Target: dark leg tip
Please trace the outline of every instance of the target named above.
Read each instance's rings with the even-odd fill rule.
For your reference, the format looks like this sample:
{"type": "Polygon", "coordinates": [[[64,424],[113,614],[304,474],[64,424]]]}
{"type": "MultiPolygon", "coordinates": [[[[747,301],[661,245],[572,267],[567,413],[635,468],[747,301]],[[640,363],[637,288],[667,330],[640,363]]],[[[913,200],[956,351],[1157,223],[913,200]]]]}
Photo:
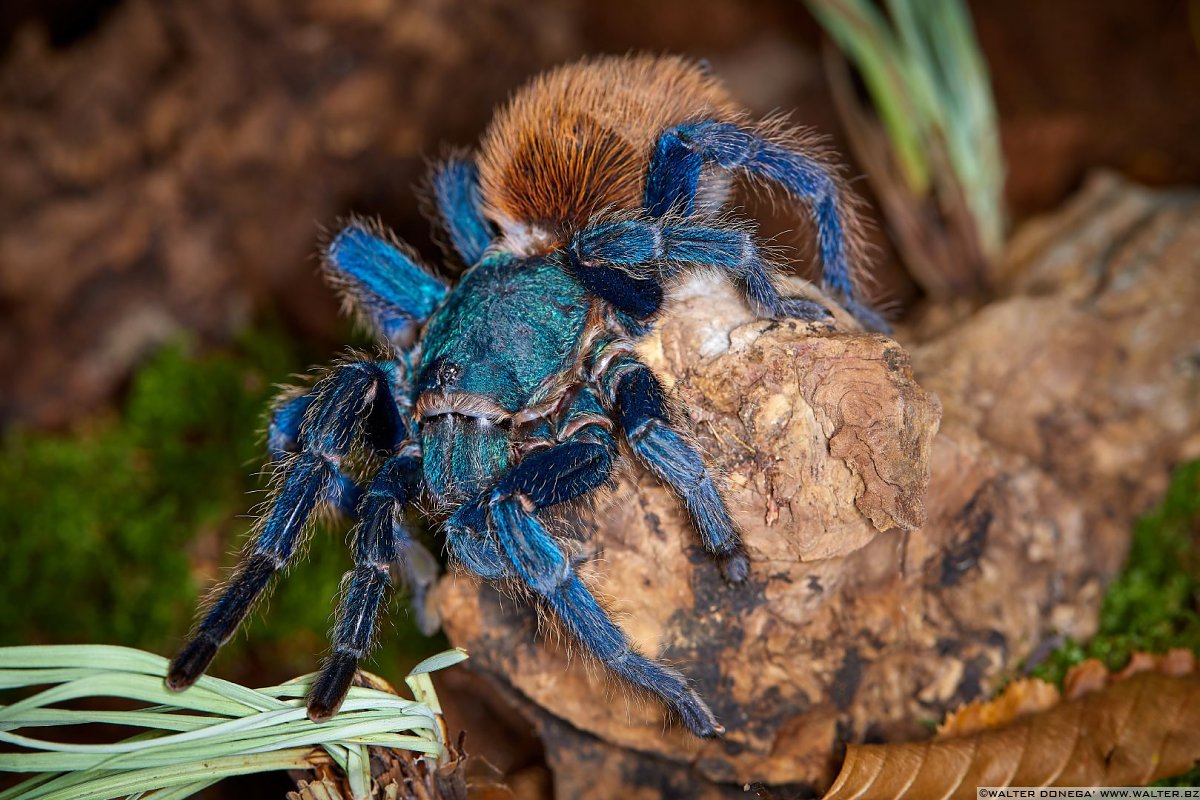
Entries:
{"type": "Polygon", "coordinates": [[[675,704],[675,708],[685,726],[691,733],[700,738],[713,739],[722,737],[725,732],[724,726],[719,723],[711,710],[703,700],[693,691],[689,689],[675,704]]]}
{"type": "Polygon", "coordinates": [[[170,664],[166,680],[167,687],[173,691],[181,691],[191,686],[207,669],[217,652],[219,646],[210,640],[203,638],[197,638],[187,643],[170,664]]]}
{"type": "Polygon", "coordinates": [[[891,326],[886,319],[872,308],[856,300],[847,297],[843,303],[844,307],[861,323],[866,330],[887,335],[891,335],[893,331],[891,326]]]}
{"type": "Polygon", "coordinates": [[[730,554],[718,557],[718,565],[726,582],[734,585],[744,583],[749,575],[750,563],[749,558],[743,550],[739,549],[730,554]]]}
{"type": "Polygon", "coordinates": [[[833,315],[827,307],[816,301],[805,298],[793,297],[786,297],[782,301],[776,316],[821,324],[831,327],[833,326],[833,315]]]}
{"type": "Polygon", "coordinates": [[[357,657],[347,653],[335,653],[325,664],[309,692],[307,706],[309,719],[315,722],[322,722],[332,717],[340,708],[350,687],[357,668],[357,657]]]}

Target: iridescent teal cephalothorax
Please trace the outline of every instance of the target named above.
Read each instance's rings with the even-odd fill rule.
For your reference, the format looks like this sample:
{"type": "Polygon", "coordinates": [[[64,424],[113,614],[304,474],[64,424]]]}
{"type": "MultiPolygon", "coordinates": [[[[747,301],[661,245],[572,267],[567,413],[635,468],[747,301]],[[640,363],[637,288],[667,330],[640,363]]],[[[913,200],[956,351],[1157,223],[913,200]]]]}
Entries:
{"type": "Polygon", "coordinates": [[[488,256],[468,272],[431,317],[422,340],[416,387],[420,398],[432,393],[472,395],[488,399],[509,415],[517,413],[528,403],[534,391],[552,376],[568,368],[581,339],[592,300],[571,273],[563,255],[524,258],[499,254],[488,256]]]}
{"type": "Polygon", "coordinates": [[[571,278],[562,257],[517,258],[503,253],[489,256],[470,270],[431,317],[424,334],[417,372],[416,416],[420,419],[424,477],[430,494],[443,500],[463,502],[492,484],[509,466],[509,441],[514,416],[528,405],[535,393],[574,365],[591,301],[581,286],[571,278]]]}

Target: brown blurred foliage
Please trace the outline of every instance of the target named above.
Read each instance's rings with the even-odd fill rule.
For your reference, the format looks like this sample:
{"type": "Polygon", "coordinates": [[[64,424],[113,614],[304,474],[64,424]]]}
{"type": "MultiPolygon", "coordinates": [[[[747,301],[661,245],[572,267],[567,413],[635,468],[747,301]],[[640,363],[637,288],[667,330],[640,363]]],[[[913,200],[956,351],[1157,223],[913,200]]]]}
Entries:
{"type": "MultiPolygon", "coordinates": [[[[146,353],[183,328],[218,341],[259,313],[281,315],[297,333],[331,350],[342,337],[333,300],[316,278],[312,257],[320,231],[351,211],[379,215],[432,256],[430,236],[411,188],[443,143],[469,147],[510,89],[543,68],[591,52],[668,51],[708,58],[740,99],[756,111],[794,110],[796,120],[837,137],[839,129],[817,56],[820,32],[797,0],[667,0],[660,2],[562,0],[454,2],[369,0],[282,2],[106,0],[74,3],[13,0],[0,14],[0,180],[0,368],[8,378],[0,403],[0,424],[19,420],[57,426],[108,400],[146,353]]],[[[1189,182],[1200,176],[1200,107],[1181,101],[1200,80],[1200,64],[1182,3],[1066,2],[975,5],[980,37],[994,76],[1010,172],[1009,193],[1018,217],[1058,202],[1096,164],[1115,166],[1149,183],[1189,182]]],[[[883,296],[902,305],[914,294],[879,235],[883,296]]],[[[768,235],[797,226],[787,215],[764,226],[768,235]]]]}

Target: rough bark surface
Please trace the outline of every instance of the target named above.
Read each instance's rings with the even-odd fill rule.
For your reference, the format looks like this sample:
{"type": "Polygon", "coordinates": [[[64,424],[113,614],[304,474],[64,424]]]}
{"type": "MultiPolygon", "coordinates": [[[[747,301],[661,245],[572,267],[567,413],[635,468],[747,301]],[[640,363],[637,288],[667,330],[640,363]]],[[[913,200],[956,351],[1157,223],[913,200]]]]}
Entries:
{"type": "Polygon", "coordinates": [[[1122,563],[1131,519],[1159,490],[1172,462],[1200,451],[1200,280],[1200,202],[1195,195],[1150,192],[1102,175],[1060,213],[1029,224],[1012,244],[1003,277],[1007,295],[978,310],[938,311],[898,337],[908,349],[885,337],[821,332],[797,324],[754,321],[733,293],[686,292],[642,353],[669,382],[698,438],[726,478],[728,500],[745,532],[754,568],[746,586],[726,587],[700,548],[675,498],[642,470],[631,470],[590,518],[592,533],[581,546],[601,556],[588,569],[591,581],[641,648],[674,662],[689,676],[729,730],[723,741],[700,742],[666,724],[660,706],[631,696],[561,641],[546,641],[533,610],[465,577],[451,576],[440,587],[441,606],[451,640],[471,650],[473,668],[489,672],[522,702],[542,731],[560,797],[653,797],[669,788],[694,797],[719,797],[755,782],[820,790],[833,778],[842,743],[920,736],[915,724],[977,697],[1053,636],[1089,636],[1106,581],[1122,563]]]}

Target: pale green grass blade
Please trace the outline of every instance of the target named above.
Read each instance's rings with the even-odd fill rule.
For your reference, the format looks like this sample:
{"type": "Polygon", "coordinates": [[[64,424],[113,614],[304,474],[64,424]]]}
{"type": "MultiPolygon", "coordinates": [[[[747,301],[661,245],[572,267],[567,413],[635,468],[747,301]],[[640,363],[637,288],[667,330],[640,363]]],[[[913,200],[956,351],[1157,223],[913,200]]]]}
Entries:
{"type": "Polygon", "coordinates": [[[63,683],[97,674],[95,670],[87,668],[64,668],[62,669],[0,669],[0,690],[16,688],[22,688],[35,685],[46,685],[63,683]]]}
{"type": "Polygon", "coordinates": [[[205,716],[161,713],[152,709],[141,711],[105,711],[93,710],[83,711],[70,709],[38,708],[23,712],[18,723],[4,723],[0,730],[5,730],[17,727],[64,726],[68,725],[101,724],[183,731],[191,730],[211,724],[213,718],[205,716]]]}
{"type": "Polygon", "coordinates": [[[199,792],[218,782],[220,779],[215,779],[186,784],[168,789],[154,790],[144,793],[139,800],[181,800],[199,792]]]}
{"type": "Polygon", "coordinates": [[[999,138],[999,122],[988,72],[965,0],[883,0],[882,8],[870,0],[806,0],[806,4],[863,80],[908,192],[919,201],[931,200],[935,206],[964,205],[976,244],[966,246],[985,260],[994,260],[1003,244],[1006,221],[1004,198],[1004,163],[999,138]]]}
{"type": "MultiPolygon", "coordinates": [[[[108,745],[82,745],[48,742],[7,733],[0,734],[0,740],[42,752],[0,754],[0,771],[55,771],[103,768],[139,769],[167,765],[187,760],[249,752],[259,752],[332,742],[375,743],[371,737],[401,730],[432,729],[431,719],[424,716],[398,716],[384,713],[356,714],[341,713],[328,722],[317,724],[308,721],[303,708],[297,708],[294,720],[284,721],[274,715],[260,715],[237,722],[249,723],[236,728],[224,723],[199,731],[136,742],[124,742],[108,745]]],[[[441,746],[422,747],[421,752],[437,752],[441,746]]],[[[436,744],[423,739],[426,745],[436,744]]]]}
{"type": "Polygon", "coordinates": [[[6,790],[0,791],[0,800],[15,800],[18,798],[26,798],[39,787],[53,780],[54,775],[39,774],[21,783],[6,790]]]}
{"type": "MultiPolygon", "coordinates": [[[[229,716],[246,714],[260,709],[226,697],[199,683],[185,692],[176,693],[168,690],[161,679],[147,675],[114,673],[110,674],[98,673],[51,688],[0,709],[0,724],[19,718],[25,710],[55,703],[87,697],[119,697],[229,716]]],[[[260,695],[260,704],[268,703],[278,706],[277,701],[260,695]]]]}
{"type": "Polygon", "coordinates": [[[345,762],[341,766],[350,784],[353,796],[358,799],[367,797],[370,789],[371,779],[369,757],[365,749],[361,748],[348,748],[345,762]]]}
{"type": "MultiPolygon", "coordinates": [[[[129,673],[164,678],[170,663],[161,656],[125,647],[101,645],[54,645],[50,646],[24,646],[0,648],[0,670],[15,670],[77,669],[92,674],[129,673]],[[89,665],[83,669],[76,666],[80,663],[89,665]]],[[[270,708],[258,692],[205,674],[186,692],[168,694],[170,698],[184,698],[198,689],[215,693],[221,697],[241,703],[251,708],[270,708]]],[[[36,673],[7,675],[0,672],[0,681],[22,678],[28,680],[37,677],[36,673]]],[[[166,705],[187,706],[186,702],[167,702],[166,705]]],[[[20,683],[13,686],[31,686],[39,683],[20,683]]]]}
{"type": "Polygon", "coordinates": [[[189,784],[209,783],[226,777],[267,771],[293,769],[308,769],[307,758],[312,751],[306,749],[258,755],[225,757],[190,764],[168,771],[154,769],[122,771],[96,778],[85,783],[42,794],[29,800],[106,800],[123,797],[134,793],[189,784]]]}
{"type": "Polygon", "coordinates": [[[906,182],[916,195],[927,193],[930,183],[930,167],[926,156],[922,115],[914,109],[911,95],[907,88],[910,83],[905,53],[883,15],[867,0],[808,0],[809,8],[831,37],[859,70],[875,105],[879,118],[891,142],[906,182]]]}
{"type": "Polygon", "coordinates": [[[45,646],[20,646],[0,648],[0,669],[45,669],[61,667],[65,664],[87,664],[87,669],[100,670],[115,670],[125,672],[141,672],[162,677],[166,675],[168,662],[164,657],[131,648],[103,645],[49,645],[45,646]],[[68,654],[70,661],[64,658],[68,654]]]}
{"type": "Polygon", "coordinates": [[[410,676],[430,673],[451,667],[464,661],[468,658],[467,652],[461,648],[456,648],[427,658],[419,663],[409,672],[410,676]]]}
{"type": "Polygon", "coordinates": [[[0,687],[9,688],[49,687],[0,709],[0,741],[23,749],[16,753],[0,753],[0,771],[43,772],[0,794],[0,800],[87,800],[131,796],[139,800],[180,800],[228,775],[282,768],[307,768],[314,753],[323,750],[345,773],[355,797],[365,797],[370,787],[368,746],[406,749],[436,760],[444,753],[444,726],[428,672],[461,662],[467,656],[461,651],[450,651],[425,661],[409,679],[418,698],[412,701],[375,689],[352,687],[339,714],[322,724],[309,721],[303,699],[313,675],[259,691],[205,676],[186,692],[172,693],[165,686],[166,659],[125,648],[90,646],[0,648],[0,687]],[[116,743],[74,744],[35,738],[22,731],[32,728],[97,723],[115,724],[142,729],[141,733],[116,743]],[[129,711],[94,711],[46,707],[53,704],[92,697],[118,697],[154,705],[129,711]]]}

